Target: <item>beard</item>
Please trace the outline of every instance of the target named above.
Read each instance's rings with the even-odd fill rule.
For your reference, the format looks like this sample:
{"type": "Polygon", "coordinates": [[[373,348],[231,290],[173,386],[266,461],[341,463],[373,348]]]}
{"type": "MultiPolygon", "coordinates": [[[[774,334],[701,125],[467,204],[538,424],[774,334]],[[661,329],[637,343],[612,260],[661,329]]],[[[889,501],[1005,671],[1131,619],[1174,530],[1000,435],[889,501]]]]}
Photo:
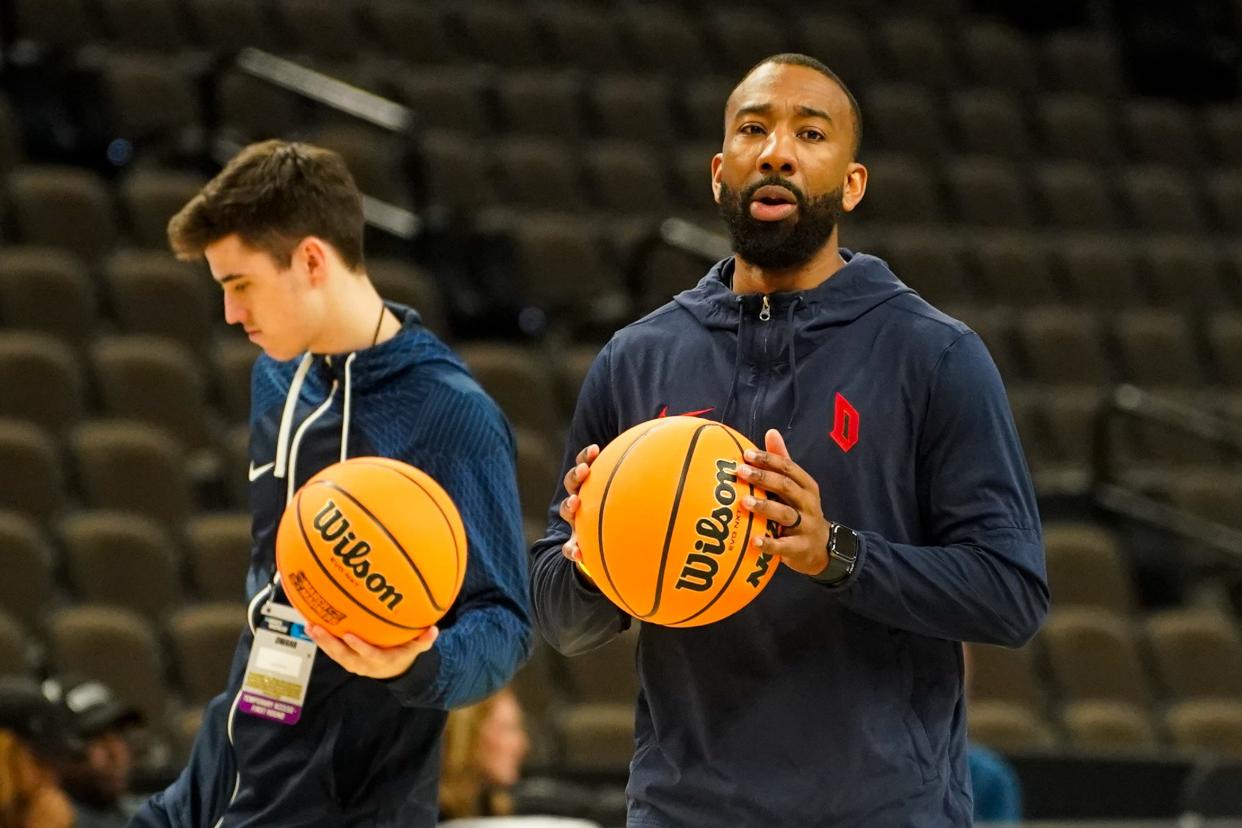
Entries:
{"type": "Polygon", "coordinates": [[[734,252],[745,261],[764,270],[785,270],[803,265],[816,255],[828,241],[844,212],[842,203],[843,187],[814,199],[808,199],[800,189],[778,176],[769,176],[736,193],[721,182],[719,211],[728,228],[734,252]],[[796,198],[797,211],[788,218],[776,222],[760,221],[750,214],[749,206],[755,192],[767,184],[787,188],[796,198]]]}

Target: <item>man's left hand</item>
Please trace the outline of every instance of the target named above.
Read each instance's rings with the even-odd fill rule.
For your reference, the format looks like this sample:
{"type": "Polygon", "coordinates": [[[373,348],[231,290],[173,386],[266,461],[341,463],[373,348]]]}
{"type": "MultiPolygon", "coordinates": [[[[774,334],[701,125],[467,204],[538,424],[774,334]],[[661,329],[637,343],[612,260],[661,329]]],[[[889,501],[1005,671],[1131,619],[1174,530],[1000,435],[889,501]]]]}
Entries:
{"type": "Polygon", "coordinates": [[[347,633],[342,637],[335,636],[319,625],[308,625],[306,629],[309,636],[327,655],[349,672],[362,676],[379,679],[387,679],[404,673],[421,654],[431,649],[438,635],[438,628],[433,624],[410,642],[392,647],[377,647],[366,642],[351,633],[347,633]]]}
{"type": "Polygon", "coordinates": [[[828,566],[827,547],[830,525],[823,515],[819,486],[807,472],[792,460],[780,432],[770,428],[765,435],[766,451],[746,450],[744,457],[746,463],[738,468],[739,477],[767,491],[772,499],[742,498],[742,505],[763,518],[773,521],[781,527],[779,538],[756,536],[753,543],[764,552],[779,556],[781,563],[802,574],[817,575],[828,566]]]}

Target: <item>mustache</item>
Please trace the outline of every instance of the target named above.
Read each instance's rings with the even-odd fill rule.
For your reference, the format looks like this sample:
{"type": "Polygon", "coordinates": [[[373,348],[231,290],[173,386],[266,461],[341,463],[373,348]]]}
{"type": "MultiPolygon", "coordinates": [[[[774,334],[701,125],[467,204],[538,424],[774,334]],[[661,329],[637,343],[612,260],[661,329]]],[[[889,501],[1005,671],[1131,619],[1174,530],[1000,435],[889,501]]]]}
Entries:
{"type": "Polygon", "coordinates": [[[761,188],[767,186],[779,186],[788,190],[792,193],[800,207],[806,205],[807,201],[805,194],[792,182],[777,175],[770,175],[745,188],[740,195],[741,202],[747,204],[752,201],[755,193],[761,188]]]}

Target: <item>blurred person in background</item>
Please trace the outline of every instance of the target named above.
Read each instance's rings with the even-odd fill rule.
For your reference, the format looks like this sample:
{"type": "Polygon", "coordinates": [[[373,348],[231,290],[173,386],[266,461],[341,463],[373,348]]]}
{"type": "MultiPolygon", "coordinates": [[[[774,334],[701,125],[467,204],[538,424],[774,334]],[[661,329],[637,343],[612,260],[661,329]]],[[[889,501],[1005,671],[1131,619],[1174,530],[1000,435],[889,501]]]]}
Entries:
{"type": "Polygon", "coordinates": [[[444,733],[440,791],[440,815],[454,828],[485,824],[490,828],[512,825],[516,828],[598,828],[598,824],[580,819],[552,816],[514,816],[515,808],[512,791],[521,779],[523,763],[530,751],[531,742],[525,726],[523,712],[515,693],[508,687],[479,702],[450,712],[444,733]]]}
{"type": "Polygon", "coordinates": [[[132,729],[142,724],[142,715],[134,708],[123,704],[108,686],[98,681],[86,681],[71,677],[51,678],[43,684],[43,693],[51,701],[60,705],[66,713],[74,734],[82,742],[82,750],[60,761],[58,767],[63,787],[70,797],[77,816],[76,828],[123,828],[142,802],[129,794],[133,755],[129,739],[132,729]]]}
{"type": "Polygon", "coordinates": [[[530,740],[524,725],[521,707],[513,691],[506,688],[473,705],[451,711],[445,727],[440,792],[440,809],[442,818],[453,818],[509,815],[513,813],[511,789],[519,781],[523,762],[530,750],[530,740]]]}
{"type": "MultiPolygon", "coordinates": [[[[969,739],[967,753],[973,800],[973,818],[976,823],[1003,822],[1017,822],[1022,819],[1023,799],[1020,781],[1015,770],[1000,754],[969,739]]],[[[963,670],[968,709],[973,697],[972,645],[963,645],[963,670]]]]}
{"type": "Polygon", "coordinates": [[[54,768],[55,763],[81,749],[69,729],[61,711],[44,697],[34,683],[4,678],[0,683],[0,828],[73,828],[76,824],[72,803],[61,788],[54,768]]]}

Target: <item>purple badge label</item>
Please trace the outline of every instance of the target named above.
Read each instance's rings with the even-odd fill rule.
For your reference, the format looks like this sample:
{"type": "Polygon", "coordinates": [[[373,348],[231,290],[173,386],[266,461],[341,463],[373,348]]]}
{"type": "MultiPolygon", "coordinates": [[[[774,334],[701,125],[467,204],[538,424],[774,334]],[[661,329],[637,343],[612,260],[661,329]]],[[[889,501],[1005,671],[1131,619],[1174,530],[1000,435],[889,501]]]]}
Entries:
{"type": "Polygon", "coordinates": [[[278,700],[247,690],[243,690],[238,703],[238,709],[242,712],[256,717],[268,719],[287,725],[294,725],[300,720],[301,706],[278,700]]]}

